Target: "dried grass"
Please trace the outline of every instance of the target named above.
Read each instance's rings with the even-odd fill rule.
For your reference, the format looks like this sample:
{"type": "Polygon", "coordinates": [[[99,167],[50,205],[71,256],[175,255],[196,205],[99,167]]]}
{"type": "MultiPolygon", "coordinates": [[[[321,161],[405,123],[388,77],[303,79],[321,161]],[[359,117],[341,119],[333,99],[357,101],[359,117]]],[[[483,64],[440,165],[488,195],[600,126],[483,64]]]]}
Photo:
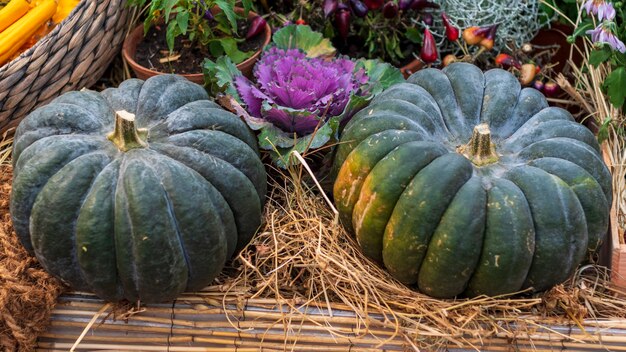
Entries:
{"type": "MultiPolygon", "coordinates": [[[[562,74],[557,79],[557,83],[564,89],[586,114],[586,118],[594,120],[597,126],[606,126],[608,135],[604,145],[607,153],[609,167],[612,175],[614,200],[614,205],[617,212],[618,224],[620,231],[620,244],[626,244],[626,240],[623,235],[626,228],[626,134],[626,114],[610,104],[609,99],[602,91],[601,87],[605,79],[611,72],[610,66],[606,63],[595,67],[588,63],[588,59],[593,48],[593,44],[588,37],[584,37],[582,46],[572,45],[569,62],[575,81],[572,85],[562,74]],[[580,68],[573,62],[572,57],[575,50],[582,54],[584,59],[580,68]]],[[[582,20],[579,8],[579,17],[570,23],[576,27],[582,20]]],[[[550,5],[544,1],[545,5],[550,5]]]]}
{"type": "Polygon", "coordinates": [[[585,319],[615,318],[626,317],[626,301],[615,297],[618,292],[610,288],[605,269],[591,265],[581,268],[574,279],[543,294],[533,295],[526,293],[496,297],[479,297],[472,299],[440,300],[423,295],[397,282],[381,268],[362,255],[356,242],[336,221],[336,214],[315,186],[304,183],[303,170],[298,168],[284,174],[276,173],[271,182],[272,190],[266,208],[264,227],[237,259],[241,272],[229,285],[236,287],[251,287],[252,298],[271,298],[291,309],[282,316],[286,327],[290,320],[307,320],[306,309],[324,307],[329,320],[320,322],[318,316],[315,323],[327,327],[329,332],[334,332],[331,318],[338,304],[357,314],[357,325],[373,335],[378,325],[393,326],[396,334],[380,336],[382,342],[401,336],[415,349],[448,346],[474,346],[478,351],[481,339],[492,337],[511,338],[559,322],[572,322],[581,327],[587,323],[585,319]],[[384,316],[383,322],[371,316],[384,316]]]}
{"type": "Polygon", "coordinates": [[[14,129],[9,129],[3,133],[0,137],[0,169],[4,165],[10,163],[10,157],[12,148],[13,138],[12,133],[14,129]]]}

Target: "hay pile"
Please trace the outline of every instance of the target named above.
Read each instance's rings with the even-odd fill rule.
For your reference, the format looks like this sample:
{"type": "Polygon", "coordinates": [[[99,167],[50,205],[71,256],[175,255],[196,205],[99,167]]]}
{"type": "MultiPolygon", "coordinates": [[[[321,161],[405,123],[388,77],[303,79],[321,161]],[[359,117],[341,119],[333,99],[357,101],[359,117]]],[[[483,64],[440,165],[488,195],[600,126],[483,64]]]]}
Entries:
{"type": "MultiPolygon", "coordinates": [[[[7,351],[25,351],[32,350],[35,346],[37,336],[45,330],[48,324],[49,318],[57,298],[62,293],[62,287],[58,281],[53,278],[42,269],[35,258],[31,257],[21,245],[12,228],[8,209],[11,184],[11,167],[5,163],[0,163],[0,349],[7,351]]],[[[0,153],[0,161],[3,154],[7,157],[8,153],[0,153]]]]}
{"type": "MultiPolygon", "coordinates": [[[[597,66],[589,64],[588,59],[595,47],[588,35],[584,36],[582,45],[578,46],[574,45],[570,54],[569,63],[573,70],[574,80],[573,85],[561,73],[556,80],[560,87],[570,96],[572,103],[577,105],[585,115],[585,119],[590,119],[600,128],[599,135],[605,142],[605,151],[612,177],[614,200],[614,205],[616,212],[620,244],[626,244],[626,239],[624,235],[626,231],[626,139],[624,135],[626,131],[626,113],[610,104],[610,101],[603,88],[604,81],[611,72],[610,63],[603,63],[597,66]],[[585,59],[579,68],[573,60],[574,49],[585,59]]],[[[579,28],[583,18],[579,15],[575,22],[570,20],[570,25],[579,28]]],[[[579,7],[579,13],[583,10],[579,7]]]]}
{"type": "MultiPolygon", "coordinates": [[[[273,190],[266,206],[265,225],[253,241],[236,259],[240,267],[240,274],[228,284],[237,287],[250,287],[252,298],[271,298],[290,307],[291,311],[283,316],[286,327],[290,319],[306,319],[307,306],[326,309],[329,317],[328,323],[319,323],[332,332],[332,305],[338,303],[357,313],[359,324],[375,334],[378,325],[393,326],[397,335],[402,336],[413,349],[459,346],[480,346],[484,339],[495,336],[509,338],[534,331],[550,324],[574,324],[582,327],[592,319],[626,317],[626,301],[615,297],[618,292],[609,287],[608,276],[603,268],[591,265],[581,268],[574,279],[543,294],[493,297],[480,297],[473,299],[445,300],[434,299],[416,292],[397,282],[381,268],[363,256],[356,243],[337,222],[332,208],[315,188],[302,183],[301,170],[292,170],[290,174],[274,178],[272,182],[273,190]],[[384,322],[369,318],[373,315],[384,315],[384,322]]],[[[398,336],[380,336],[381,342],[398,336]]]]}

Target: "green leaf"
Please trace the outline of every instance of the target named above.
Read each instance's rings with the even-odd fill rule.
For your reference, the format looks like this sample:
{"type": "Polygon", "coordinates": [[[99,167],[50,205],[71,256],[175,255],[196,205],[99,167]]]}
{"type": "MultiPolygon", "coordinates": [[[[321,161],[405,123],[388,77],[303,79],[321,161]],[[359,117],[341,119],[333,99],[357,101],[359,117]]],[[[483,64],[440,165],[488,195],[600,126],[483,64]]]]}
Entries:
{"type": "Polygon", "coordinates": [[[405,56],[401,50],[400,47],[400,45],[395,45],[394,48],[394,53],[397,58],[404,59],[405,57],[405,56]]]}
{"type": "Polygon", "coordinates": [[[329,39],[323,37],[322,34],[314,31],[307,25],[288,25],[277,31],[273,36],[273,41],[279,49],[292,49],[296,48],[304,51],[308,57],[329,56],[333,55],[335,53],[335,49],[331,44],[329,39]]]}
{"type": "Polygon", "coordinates": [[[330,119],[329,118],[329,122],[334,121],[333,124],[336,123],[336,126],[334,138],[339,141],[339,135],[342,129],[343,128],[339,126],[344,126],[355,114],[367,106],[373,97],[373,95],[363,96],[359,96],[352,93],[348,102],[345,107],[343,113],[330,119]]]}
{"type": "Polygon", "coordinates": [[[272,125],[265,127],[258,136],[259,141],[259,145],[262,149],[269,150],[273,161],[278,166],[282,168],[299,164],[298,160],[290,155],[293,151],[297,151],[301,154],[308,153],[325,145],[331,138],[334,133],[334,129],[329,121],[324,124],[313,134],[301,137],[298,137],[294,134],[290,134],[283,131],[272,125]]]}
{"type": "Polygon", "coordinates": [[[144,21],[144,36],[148,33],[149,29],[152,25],[154,21],[155,17],[154,16],[160,8],[160,1],[152,1],[149,10],[147,11],[147,15],[144,21]]]}
{"type": "Polygon", "coordinates": [[[626,67],[619,67],[611,72],[606,78],[603,84],[604,88],[605,88],[610,99],[611,104],[617,108],[621,108],[626,98],[626,67]]]}
{"type": "Polygon", "coordinates": [[[178,2],[178,0],[165,0],[165,2],[163,6],[164,12],[164,17],[167,23],[169,21],[170,15],[174,7],[178,2]]]}
{"type": "Polygon", "coordinates": [[[186,34],[187,32],[189,21],[189,12],[185,9],[184,9],[177,13],[176,17],[176,21],[180,30],[181,34],[186,34]]]}
{"type": "MultiPolygon", "coordinates": [[[[620,53],[617,51],[612,52],[615,54],[614,57],[619,66],[626,66],[626,53],[620,53]]],[[[625,31],[626,33],[626,30],[625,31]]]]}
{"type": "Polygon", "coordinates": [[[235,77],[241,75],[241,73],[233,62],[226,56],[221,56],[214,62],[206,58],[203,63],[203,71],[205,80],[205,84],[208,88],[210,93],[214,96],[218,93],[223,92],[232,96],[239,102],[242,102],[233,83],[235,77]]]}
{"type": "Polygon", "coordinates": [[[398,45],[395,42],[393,37],[389,38],[386,36],[384,36],[383,42],[384,40],[385,51],[391,55],[395,52],[395,47],[398,45]]]}
{"type": "Polygon", "coordinates": [[[174,21],[170,22],[169,22],[167,27],[166,34],[166,42],[171,53],[174,49],[174,45],[175,39],[178,35],[178,31],[179,29],[177,25],[174,21]]]}
{"type": "Polygon", "coordinates": [[[366,90],[370,95],[375,95],[395,84],[404,82],[405,81],[402,74],[399,69],[387,63],[374,59],[372,60],[358,59],[355,69],[364,69],[368,77],[369,77],[368,86],[366,90]]]}
{"type": "Polygon", "coordinates": [[[553,6],[556,6],[553,0],[546,0],[540,4],[540,11],[544,13],[548,18],[552,18],[555,12],[551,6],[549,6],[547,5],[549,4],[553,6]]]}
{"type": "MultiPolygon", "coordinates": [[[[258,135],[259,147],[269,151],[275,164],[280,167],[284,168],[291,165],[295,165],[299,163],[296,158],[290,158],[290,154],[295,150],[302,154],[308,153],[324,146],[333,138],[337,138],[338,130],[342,117],[354,109],[358,110],[367,104],[367,99],[361,97],[353,96],[347,107],[342,115],[333,117],[327,121],[322,123],[316,131],[308,135],[299,137],[294,133],[287,133],[267,121],[244,114],[244,119],[250,128],[254,130],[261,130],[258,135]]],[[[317,119],[317,114],[308,111],[279,106],[263,101],[263,110],[278,109],[296,118],[303,118],[312,116],[317,119]]]]}
{"type": "Polygon", "coordinates": [[[244,11],[244,16],[247,17],[250,10],[252,9],[253,5],[253,1],[251,0],[242,0],[242,4],[244,11]]]}
{"type": "Polygon", "coordinates": [[[612,53],[610,49],[606,47],[601,48],[603,49],[598,49],[594,50],[591,52],[588,60],[589,64],[596,67],[602,63],[606,62],[611,56],[612,53]]]}
{"type": "Polygon", "coordinates": [[[234,3],[224,0],[216,0],[215,3],[223,12],[224,14],[227,18],[231,26],[233,32],[237,33],[236,13],[235,15],[234,8],[234,3]]]}
{"type": "Polygon", "coordinates": [[[327,21],[326,25],[325,25],[322,33],[325,38],[331,38],[335,37],[335,31],[333,26],[331,22],[329,21],[327,21]]]}
{"type": "Polygon", "coordinates": [[[235,38],[229,37],[218,39],[215,41],[219,41],[224,50],[225,54],[236,64],[238,64],[242,62],[251,56],[252,56],[253,52],[243,52],[238,49],[237,42],[235,38]]]}
{"type": "Polygon", "coordinates": [[[599,144],[601,144],[606,140],[608,139],[609,135],[609,127],[611,123],[612,119],[608,116],[607,118],[598,129],[597,138],[599,144]]]}
{"type": "Polygon", "coordinates": [[[405,33],[406,38],[410,40],[412,42],[417,44],[421,44],[422,42],[422,35],[416,28],[412,27],[408,28],[405,33]]]}
{"type": "Polygon", "coordinates": [[[223,47],[219,41],[217,40],[213,40],[208,43],[209,51],[210,52],[212,56],[217,57],[224,55],[224,51],[223,47]]]}
{"type": "Polygon", "coordinates": [[[594,28],[593,22],[587,21],[579,25],[574,31],[572,35],[575,38],[579,36],[584,35],[586,31],[591,30],[594,28]]]}

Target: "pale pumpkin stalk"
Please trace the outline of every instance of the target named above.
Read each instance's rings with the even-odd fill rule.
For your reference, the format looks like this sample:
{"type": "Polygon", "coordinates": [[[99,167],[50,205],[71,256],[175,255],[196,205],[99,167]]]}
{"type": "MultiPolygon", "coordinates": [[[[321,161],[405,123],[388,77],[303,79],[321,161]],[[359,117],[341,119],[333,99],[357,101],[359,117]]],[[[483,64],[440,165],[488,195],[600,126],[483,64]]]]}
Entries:
{"type": "Polygon", "coordinates": [[[474,127],[472,136],[468,144],[460,146],[457,150],[465,156],[477,166],[481,166],[493,163],[499,159],[495,149],[495,145],[491,140],[491,136],[489,126],[485,122],[474,127]]]}
{"type": "Polygon", "coordinates": [[[114,131],[107,135],[107,138],[115,144],[121,151],[125,152],[137,148],[146,148],[147,144],[144,140],[141,135],[145,138],[145,130],[138,130],[135,123],[135,115],[124,110],[116,111],[114,131]]]}
{"type": "Polygon", "coordinates": [[[5,7],[0,10],[0,33],[3,31],[23,16],[30,10],[31,6],[29,2],[25,0],[11,0],[5,7]]]}
{"type": "Polygon", "coordinates": [[[56,11],[57,5],[55,0],[45,0],[32,9],[0,34],[0,65],[4,64],[36,33],[39,28],[52,18],[56,11]]]}

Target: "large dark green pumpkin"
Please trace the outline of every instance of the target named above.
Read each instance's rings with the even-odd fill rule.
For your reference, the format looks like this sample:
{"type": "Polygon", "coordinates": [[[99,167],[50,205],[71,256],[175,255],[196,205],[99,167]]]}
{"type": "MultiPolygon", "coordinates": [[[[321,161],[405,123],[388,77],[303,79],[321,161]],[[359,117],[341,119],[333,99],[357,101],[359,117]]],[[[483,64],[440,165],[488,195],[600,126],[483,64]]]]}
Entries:
{"type": "Polygon", "coordinates": [[[407,82],[394,86],[375,98],[371,105],[354,116],[345,128],[336,154],[334,196],[343,223],[353,231],[365,254],[383,264],[395,278],[406,284],[417,284],[420,291],[437,297],[493,295],[516,292],[522,289],[544,290],[567,279],[588,254],[599,246],[607,232],[609,208],[612,196],[610,173],[601,159],[599,145],[590,131],[574,121],[567,111],[548,105],[543,95],[535,89],[522,88],[513,74],[499,69],[483,72],[473,65],[458,62],[442,70],[426,69],[413,74],[407,82]]]}
{"type": "Polygon", "coordinates": [[[76,289],[90,291],[107,300],[127,299],[154,302],[173,300],[180,292],[200,289],[211,282],[222,269],[227,259],[248,242],[260,224],[262,207],[266,190],[266,173],[259,158],[255,137],[240,119],[211,102],[202,87],[175,75],[161,75],[144,81],[133,79],[123,82],[119,87],[101,92],[85,91],[67,93],[31,113],[19,126],[16,132],[13,152],[14,174],[11,202],[11,213],[16,232],[26,248],[32,251],[46,269],[76,289]]]}

